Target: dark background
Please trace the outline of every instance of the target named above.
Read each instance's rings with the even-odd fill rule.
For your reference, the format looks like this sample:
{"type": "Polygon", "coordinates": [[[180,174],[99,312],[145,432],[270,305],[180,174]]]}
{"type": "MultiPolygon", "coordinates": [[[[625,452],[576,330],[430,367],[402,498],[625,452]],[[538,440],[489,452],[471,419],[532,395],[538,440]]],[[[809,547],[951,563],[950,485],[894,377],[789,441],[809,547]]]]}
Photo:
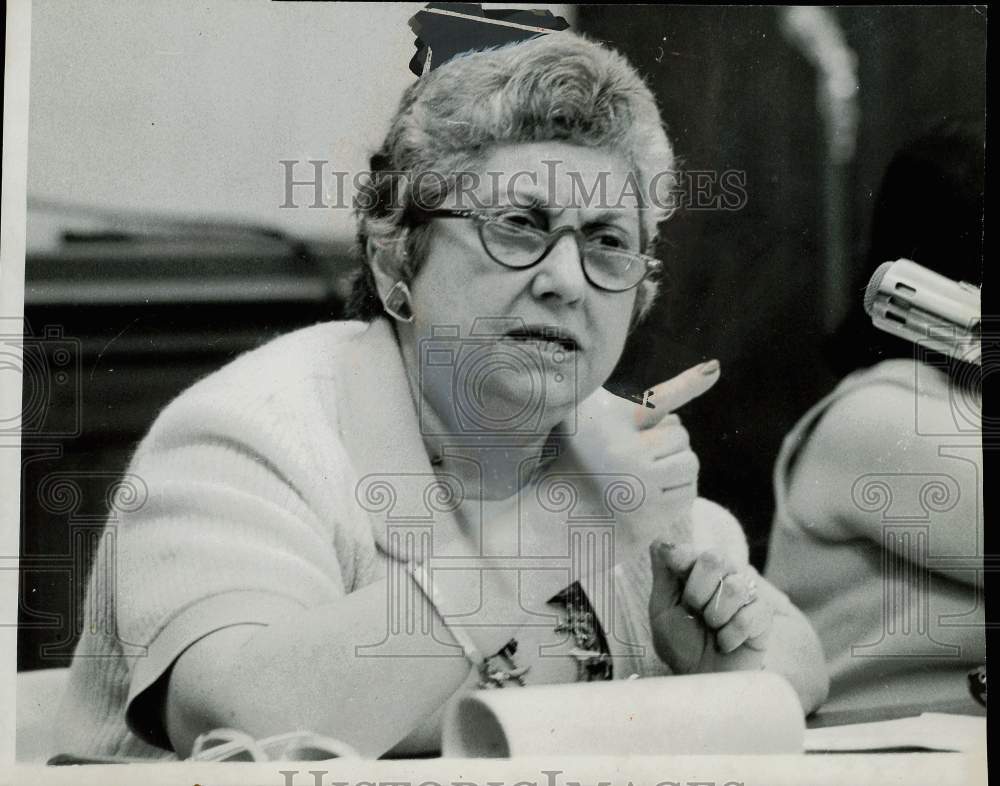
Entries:
{"type": "MultiPolygon", "coordinates": [[[[649,320],[637,330],[616,375],[636,389],[651,386],[702,360],[719,358],[723,374],[714,389],[681,412],[701,462],[701,494],[730,508],[745,526],[754,563],[762,566],[773,509],[771,472],[782,438],[811,404],[831,389],[838,379],[826,358],[832,339],[825,327],[822,286],[824,142],[817,107],[814,67],[782,37],[777,8],[650,6],[580,6],[577,27],[619,48],[650,80],[683,166],[693,170],[745,170],[748,204],[741,211],[682,211],[665,225],[667,285],[649,320]]],[[[835,10],[849,45],[857,55],[860,118],[856,154],[848,170],[847,214],[850,272],[843,282],[851,308],[859,309],[871,269],[867,259],[871,214],[881,178],[894,153],[942,120],[985,113],[986,12],[969,7],[840,7],[835,10]]]]}
{"type": "MultiPolygon", "coordinates": [[[[775,8],[636,6],[580,6],[576,28],[615,46],[632,60],[654,89],[683,165],[691,170],[746,171],[747,206],[739,211],[682,212],[668,223],[663,257],[669,270],[662,299],[630,342],[614,382],[641,391],[708,357],[721,359],[721,383],[682,412],[702,464],[702,494],[731,508],[745,525],[755,564],[762,565],[773,507],[771,471],[781,440],[801,414],[838,380],[827,359],[831,338],[823,286],[824,149],[813,66],[783,38],[775,8]]],[[[19,669],[67,665],[80,623],[85,567],[109,507],[109,492],[159,408],[196,379],[274,335],[341,314],[343,276],[352,268],[348,241],[318,244],[250,228],[159,225],[154,220],[135,233],[84,233],[66,237],[55,251],[28,254],[25,317],[34,336],[25,341],[19,669]],[[43,338],[46,326],[60,325],[61,335],[43,338]]],[[[860,118],[856,154],[847,169],[848,268],[841,283],[853,308],[858,308],[871,265],[867,253],[872,207],[884,171],[895,151],[944,119],[985,113],[985,10],[968,7],[847,7],[835,11],[858,60],[860,118]]]]}

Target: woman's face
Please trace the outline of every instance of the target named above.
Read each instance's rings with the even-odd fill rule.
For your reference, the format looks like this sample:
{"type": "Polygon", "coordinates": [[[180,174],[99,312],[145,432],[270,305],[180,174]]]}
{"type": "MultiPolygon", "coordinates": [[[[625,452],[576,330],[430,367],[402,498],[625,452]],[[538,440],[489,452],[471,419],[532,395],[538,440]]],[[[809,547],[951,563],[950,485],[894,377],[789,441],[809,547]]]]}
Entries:
{"type": "MultiPolygon", "coordinates": [[[[455,433],[497,432],[545,435],[610,376],[623,350],[638,289],[612,293],[596,288],[586,279],[574,236],[564,234],[537,266],[515,270],[496,263],[484,249],[475,220],[466,217],[431,218],[428,256],[411,286],[414,323],[400,326],[406,356],[418,368],[421,404],[430,405],[443,424],[455,433]]],[[[452,197],[448,207],[484,206],[491,212],[500,207],[511,220],[551,231],[567,225],[583,231],[588,238],[640,250],[640,216],[626,161],[622,155],[556,141],[499,146],[483,161],[480,184],[452,197]]]]}

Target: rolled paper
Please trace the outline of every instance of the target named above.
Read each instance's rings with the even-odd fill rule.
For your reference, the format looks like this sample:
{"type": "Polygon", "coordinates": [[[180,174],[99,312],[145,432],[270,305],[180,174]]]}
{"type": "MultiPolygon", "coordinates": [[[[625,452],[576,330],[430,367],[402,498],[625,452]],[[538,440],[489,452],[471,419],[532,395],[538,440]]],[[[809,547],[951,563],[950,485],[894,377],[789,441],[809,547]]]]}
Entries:
{"type": "Polygon", "coordinates": [[[457,696],[447,707],[443,724],[443,756],[466,758],[507,758],[556,755],[622,756],[629,755],[698,755],[791,754],[803,752],[805,727],[802,708],[793,687],[782,676],[764,672],[730,672],[722,673],[476,691],[457,696]]]}

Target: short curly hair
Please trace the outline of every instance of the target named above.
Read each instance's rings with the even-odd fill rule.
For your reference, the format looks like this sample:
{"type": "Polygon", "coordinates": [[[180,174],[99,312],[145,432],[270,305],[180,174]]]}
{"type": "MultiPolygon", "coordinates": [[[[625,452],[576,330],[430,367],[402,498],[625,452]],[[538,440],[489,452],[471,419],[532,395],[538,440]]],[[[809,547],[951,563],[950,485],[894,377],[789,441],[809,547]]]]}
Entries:
{"type": "MultiPolygon", "coordinates": [[[[405,91],[382,147],[371,157],[370,171],[361,182],[365,198],[356,200],[358,252],[365,261],[355,277],[346,316],[369,321],[384,313],[367,255],[369,239],[380,245],[403,242],[406,253],[394,255],[395,275],[410,283],[426,257],[429,239],[426,225],[411,220],[413,204],[431,205],[456,187],[456,173],[472,171],[496,145],[558,140],[586,147],[613,150],[624,155],[641,190],[641,225],[645,249],[656,243],[660,223],[670,216],[676,184],[673,150],[651,91],[624,56],[600,43],[567,31],[459,56],[420,78],[405,91]],[[439,178],[418,177],[421,172],[443,173],[439,178]],[[413,183],[419,183],[420,193],[412,193],[413,183]]],[[[658,291],[658,282],[650,276],[639,287],[632,327],[646,315],[658,291]]]]}

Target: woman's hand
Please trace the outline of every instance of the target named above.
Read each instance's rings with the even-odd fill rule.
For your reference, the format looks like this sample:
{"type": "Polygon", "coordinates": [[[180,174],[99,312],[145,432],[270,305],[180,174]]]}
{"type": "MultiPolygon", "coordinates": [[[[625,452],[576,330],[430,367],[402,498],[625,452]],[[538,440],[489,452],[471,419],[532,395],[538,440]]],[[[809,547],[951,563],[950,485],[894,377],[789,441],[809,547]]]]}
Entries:
{"type": "Polygon", "coordinates": [[[577,411],[577,432],[564,441],[562,456],[546,471],[574,477],[581,488],[581,498],[604,501],[603,485],[613,476],[626,476],[641,504],[624,504],[612,510],[616,521],[615,561],[633,554],[641,555],[652,541],[658,538],[680,542],[691,541],[691,506],[697,497],[698,459],[691,449],[688,433],[673,411],[710,389],[719,379],[719,364],[713,361],[692,368],[654,388],[648,399],[653,406],[638,406],[603,389],[598,390],[580,405],[577,411]]]}
{"type": "Polygon", "coordinates": [[[677,674],[762,669],[775,610],[766,600],[758,597],[755,581],[715,550],[699,552],[689,546],[656,541],[650,545],[653,579],[649,608],[653,645],[661,660],[677,674]]]}

